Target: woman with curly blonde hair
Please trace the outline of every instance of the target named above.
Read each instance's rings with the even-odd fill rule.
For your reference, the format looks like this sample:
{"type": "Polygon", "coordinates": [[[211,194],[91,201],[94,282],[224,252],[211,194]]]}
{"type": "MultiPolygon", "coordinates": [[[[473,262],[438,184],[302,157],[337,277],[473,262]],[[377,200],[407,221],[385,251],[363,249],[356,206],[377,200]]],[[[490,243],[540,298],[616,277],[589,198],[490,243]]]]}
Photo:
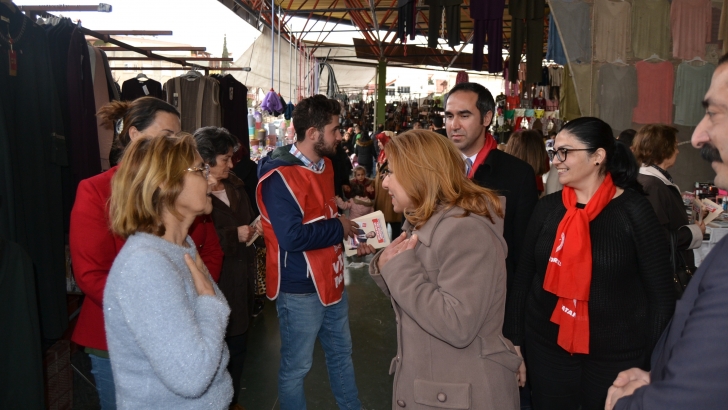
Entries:
{"type": "Polygon", "coordinates": [[[382,184],[391,197],[394,210],[405,214],[404,233],[374,257],[370,265],[370,275],[385,293],[392,298],[398,325],[398,351],[392,367],[395,373],[392,408],[422,405],[440,407],[511,410],[520,407],[516,374],[521,361],[510,342],[502,336],[506,286],[506,244],[503,238],[503,206],[495,193],[466,179],[463,156],[450,141],[431,131],[413,130],[392,138],[385,148],[390,165],[382,184]]]}

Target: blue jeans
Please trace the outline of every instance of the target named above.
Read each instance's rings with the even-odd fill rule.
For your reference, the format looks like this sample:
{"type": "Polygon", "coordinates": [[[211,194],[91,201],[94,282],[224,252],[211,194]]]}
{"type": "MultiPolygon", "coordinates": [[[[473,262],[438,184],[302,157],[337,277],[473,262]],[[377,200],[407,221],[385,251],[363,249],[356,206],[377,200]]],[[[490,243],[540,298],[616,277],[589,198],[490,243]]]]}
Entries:
{"type": "Polygon", "coordinates": [[[91,372],[94,376],[96,386],[99,397],[100,405],[102,410],[116,410],[116,405],[115,388],[110,360],[110,359],[97,356],[93,354],[88,354],[91,360],[92,368],[91,372]]]}
{"type": "Polygon", "coordinates": [[[352,358],[352,343],[348,315],[348,299],[345,291],[339,303],[326,307],[322,305],[317,294],[294,294],[280,292],[277,301],[277,308],[280,328],[281,346],[281,358],[279,374],[279,394],[281,410],[306,410],[306,401],[304,390],[304,379],[311,368],[315,341],[318,337],[325,354],[330,384],[336,401],[340,409],[360,409],[361,405],[355,380],[352,358]]]}

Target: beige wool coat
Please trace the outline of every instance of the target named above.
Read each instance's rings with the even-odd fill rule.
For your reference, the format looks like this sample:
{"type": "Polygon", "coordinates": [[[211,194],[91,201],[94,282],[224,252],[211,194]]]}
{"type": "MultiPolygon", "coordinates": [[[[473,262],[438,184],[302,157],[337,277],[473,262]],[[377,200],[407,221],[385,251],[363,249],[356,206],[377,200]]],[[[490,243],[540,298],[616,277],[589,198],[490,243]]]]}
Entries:
{"type": "Polygon", "coordinates": [[[516,373],[521,362],[511,342],[502,336],[505,303],[507,246],[502,236],[503,219],[494,216],[495,224],[478,215],[461,216],[464,211],[457,207],[435,213],[420,229],[412,231],[410,222],[404,222],[403,230],[419,235],[415,249],[403,252],[389,261],[380,272],[377,265],[381,252],[376,255],[370,265],[370,275],[385,293],[392,298],[396,318],[398,343],[397,354],[390,367],[390,374],[395,373],[392,409],[449,409],[516,410],[520,407],[516,373]]]}

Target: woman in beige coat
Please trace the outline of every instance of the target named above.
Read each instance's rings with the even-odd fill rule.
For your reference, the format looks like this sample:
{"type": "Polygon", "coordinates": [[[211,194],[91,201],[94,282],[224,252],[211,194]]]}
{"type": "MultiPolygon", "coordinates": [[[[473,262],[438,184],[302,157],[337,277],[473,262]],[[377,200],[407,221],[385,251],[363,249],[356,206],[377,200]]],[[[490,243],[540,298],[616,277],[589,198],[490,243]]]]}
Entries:
{"type": "MultiPolygon", "coordinates": [[[[370,275],[387,295],[391,296],[397,321],[398,349],[389,371],[395,373],[392,409],[470,409],[515,410],[519,405],[516,373],[521,362],[510,342],[502,336],[506,285],[505,259],[507,250],[503,236],[503,207],[496,194],[469,181],[464,175],[465,165],[460,153],[451,142],[430,131],[414,130],[395,137],[385,148],[390,166],[382,184],[391,197],[394,210],[405,214],[404,232],[388,247],[377,254],[370,265],[370,275]]],[[[372,248],[361,252],[373,252],[372,248]]]]}

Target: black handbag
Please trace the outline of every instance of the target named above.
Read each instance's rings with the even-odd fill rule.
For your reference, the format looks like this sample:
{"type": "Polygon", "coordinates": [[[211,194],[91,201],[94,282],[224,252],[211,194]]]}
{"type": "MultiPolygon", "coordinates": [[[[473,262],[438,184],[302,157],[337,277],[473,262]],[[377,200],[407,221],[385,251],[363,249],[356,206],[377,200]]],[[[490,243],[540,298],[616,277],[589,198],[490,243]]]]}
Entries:
{"type": "Polygon", "coordinates": [[[680,299],[691,278],[696,270],[696,266],[690,266],[686,263],[684,258],[680,251],[677,248],[678,239],[677,238],[677,231],[671,231],[670,236],[671,255],[670,259],[673,267],[673,280],[677,298],[680,299]]]}

